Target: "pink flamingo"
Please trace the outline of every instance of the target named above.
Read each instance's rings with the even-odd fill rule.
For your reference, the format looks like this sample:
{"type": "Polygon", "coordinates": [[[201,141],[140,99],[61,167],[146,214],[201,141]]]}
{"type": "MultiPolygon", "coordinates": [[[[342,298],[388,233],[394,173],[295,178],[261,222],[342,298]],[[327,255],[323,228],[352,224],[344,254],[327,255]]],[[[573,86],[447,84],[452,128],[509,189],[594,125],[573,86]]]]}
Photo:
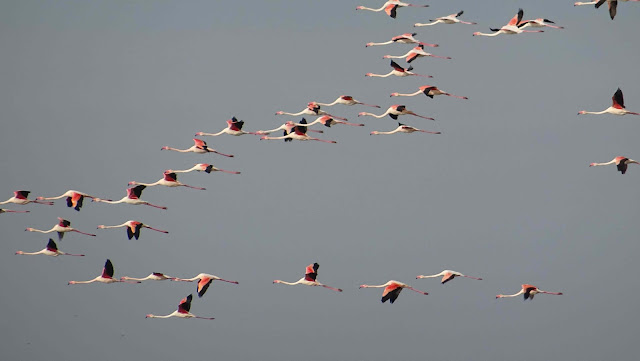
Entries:
{"type": "Polygon", "coordinates": [[[392,39],[386,42],[377,43],[371,42],[367,43],[365,47],[385,45],[394,43],[409,44],[420,44],[431,47],[438,47],[438,44],[432,44],[421,42],[413,37],[418,33],[405,33],[398,36],[393,37],[392,39]]]}
{"type": "Polygon", "coordinates": [[[190,295],[182,299],[178,305],[178,309],[169,315],[159,316],[151,314],[147,314],[145,318],[168,318],[172,317],[187,318],[196,318],[201,319],[212,320],[215,318],[209,317],[200,317],[190,313],[191,304],[193,295],[191,293],[190,295]]]}
{"type": "Polygon", "coordinates": [[[615,18],[617,11],[617,2],[620,1],[626,2],[629,1],[636,2],[640,1],[640,0],[596,0],[598,1],[584,2],[576,2],[575,1],[574,6],[586,5],[595,5],[596,9],[600,7],[606,1],[607,1],[609,10],[609,13],[612,20],[615,18]]]}
{"type": "Polygon", "coordinates": [[[418,5],[396,1],[387,1],[383,4],[381,8],[375,9],[362,6],[357,6],[355,10],[366,10],[376,12],[384,11],[390,17],[395,19],[397,14],[397,9],[400,7],[427,7],[430,5],[418,5]]]}
{"type": "Polygon", "coordinates": [[[16,190],[18,191],[14,191],[14,196],[5,201],[1,202],[0,203],[1,204],[13,203],[16,204],[25,205],[31,203],[44,204],[49,205],[53,205],[53,202],[45,202],[37,200],[30,200],[29,201],[28,196],[31,192],[22,190],[16,190]]]}
{"type": "Polygon", "coordinates": [[[369,134],[372,135],[385,135],[397,133],[407,133],[420,132],[432,134],[441,134],[441,132],[436,132],[423,130],[410,126],[400,123],[398,123],[399,125],[395,130],[391,131],[373,131],[369,134]]]}
{"type": "Polygon", "coordinates": [[[329,116],[324,115],[315,119],[315,120],[308,124],[304,123],[294,124],[296,126],[310,126],[318,123],[322,124],[327,127],[331,127],[333,125],[337,124],[341,124],[353,126],[364,126],[364,124],[347,122],[336,120],[329,116]]]}
{"type": "Polygon", "coordinates": [[[310,286],[319,286],[339,292],[342,292],[342,289],[330,287],[330,286],[317,282],[316,277],[317,279],[317,271],[319,267],[319,263],[314,263],[307,266],[305,272],[305,276],[295,282],[288,282],[280,280],[274,280],[273,282],[274,284],[278,283],[288,285],[296,285],[300,284],[310,286]]]}
{"type": "MultiPolygon", "coordinates": [[[[295,126],[295,125],[292,121],[288,121],[283,124],[277,128],[276,128],[269,130],[261,130],[257,131],[258,134],[263,135],[267,135],[277,131],[283,130],[285,134],[285,135],[291,133],[291,132],[295,126]]],[[[323,133],[325,133],[321,130],[308,129],[307,131],[312,132],[323,133]]]]}
{"type": "Polygon", "coordinates": [[[544,18],[536,18],[538,19],[528,20],[523,21],[517,25],[521,28],[531,27],[535,27],[539,28],[544,27],[549,27],[557,29],[564,29],[564,27],[560,26],[551,25],[549,24],[554,24],[556,23],[552,21],[544,18]]]}
{"type": "Polygon", "coordinates": [[[419,86],[419,90],[414,93],[404,94],[399,93],[395,92],[390,95],[391,97],[398,96],[413,96],[418,95],[422,93],[428,97],[433,99],[434,96],[440,95],[444,95],[457,98],[464,99],[468,99],[468,97],[454,95],[447,92],[441,90],[435,86],[427,85],[419,86]]]}
{"type": "Polygon", "coordinates": [[[626,173],[628,164],[640,164],[639,162],[622,156],[617,156],[619,157],[616,157],[612,160],[608,162],[604,163],[592,163],[589,165],[590,167],[607,165],[614,164],[617,166],[617,170],[621,172],[621,174],[625,174],[626,173]]]}
{"type": "Polygon", "coordinates": [[[84,198],[94,198],[94,196],[89,195],[89,194],[73,190],[68,190],[68,191],[59,196],[55,197],[40,197],[35,198],[38,200],[53,200],[60,199],[66,197],[66,202],[68,207],[77,210],[75,211],[80,211],[80,209],[83,205],[84,198]]]}
{"type": "Polygon", "coordinates": [[[31,211],[22,210],[18,211],[16,210],[12,210],[4,209],[0,208],[0,214],[5,213],[28,213],[31,211]]]}
{"type": "Polygon", "coordinates": [[[521,24],[523,15],[523,10],[519,9],[518,13],[508,22],[508,24],[498,29],[491,28],[490,30],[495,33],[489,34],[478,32],[473,33],[473,36],[496,36],[500,34],[505,34],[510,35],[519,34],[525,32],[533,33],[534,32],[545,32],[542,30],[537,30],[533,31],[529,30],[523,30],[519,28],[525,25],[521,24]]]}
{"type": "Polygon", "coordinates": [[[169,172],[176,173],[186,173],[194,171],[203,172],[210,174],[212,172],[220,171],[221,172],[232,174],[239,174],[242,172],[223,170],[225,169],[220,169],[210,164],[202,163],[197,163],[199,164],[195,164],[192,168],[184,170],[168,170],[169,172]]]}
{"type": "Polygon", "coordinates": [[[223,279],[214,275],[203,273],[201,273],[196,276],[188,279],[176,278],[175,281],[182,281],[189,282],[198,281],[197,288],[198,297],[202,297],[206,292],[209,287],[214,280],[218,280],[221,281],[236,284],[240,284],[236,281],[232,281],[223,279]]]}
{"type": "Polygon", "coordinates": [[[515,297],[521,294],[524,294],[524,300],[530,299],[532,300],[536,294],[540,293],[556,295],[561,295],[564,293],[558,292],[551,292],[543,291],[532,285],[527,284],[523,284],[521,289],[518,293],[511,295],[504,295],[500,294],[495,297],[498,298],[515,297]]]}
{"type": "Polygon", "coordinates": [[[478,280],[482,280],[482,278],[478,278],[465,275],[461,273],[451,270],[443,270],[443,271],[437,274],[431,275],[420,275],[416,277],[416,279],[435,278],[442,276],[442,278],[441,283],[444,284],[452,280],[456,277],[464,277],[473,279],[478,280]]]}
{"type": "Polygon", "coordinates": [[[108,229],[126,227],[126,231],[129,240],[131,240],[134,236],[137,241],[139,239],[141,228],[147,228],[159,232],[166,234],[170,232],[151,227],[138,221],[130,220],[119,225],[110,226],[100,225],[96,227],[99,229],[108,229]]]}
{"type": "Polygon", "coordinates": [[[428,293],[413,288],[408,285],[394,280],[391,280],[386,283],[381,285],[369,285],[363,284],[358,288],[384,288],[384,289],[381,301],[383,303],[389,300],[392,305],[398,297],[403,288],[407,288],[408,289],[424,295],[428,295],[428,293]]]}
{"type": "Polygon", "coordinates": [[[372,116],[376,118],[382,118],[388,114],[392,119],[397,120],[399,115],[411,115],[425,119],[431,120],[435,120],[434,118],[422,116],[415,113],[407,109],[405,105],[400,105],[396,104],[389,107],[385,113],[378,115],[370,113],[364,112],[359,113],[358,116],[372,116]]]}
{"type": "Polygon", "coordinates": [[[129,185],[143,185],[148,187],[160,185],[170,187],[186,187],[194,189],[202,190],[206,190],[206,188],[196,187],[188,185],[182,183],[177,180],[177,173],[166,170],[163,174],[163,178],[155,182],[150,184],[133,181],[129,182],[129,185]]]}
{"type": "Polygon", "coordinates": [[[20,251],[18,251],[14,254],[19,255],[37,255],[42,254],[44,255],[56,257],[60,255],[77,256],[86,256],[82,254],[72,254],[64,252],[58,250],[57,244],[50,238],[46,247],[40,251],[31,253],[20,251]]]}
{"type": "Polygon", "coordinates": [[[612,97],[612,106],[602,111],[598,112],[591,112],[583,110],[578,112],[578,115],[585,114],[602,114],[607,113],[615,115],[622,116],[628,114],[636,115],[640,115],[640,113],[632,112],[625,109],[624,102],[623,93],[619,87],[612,97]]]}
{"type": "Polygon", "coordinates": [[[217,133],[211,133],[199,132],[194,135],[199,136],[217,136],[225,133],[230,135],[237,136],[247,134],[251,134],[255,135],[258,133],[252,132],[248,132],[241,130],[244,124],[243,120],[238,121],[235,116],[231,119],[226,121],[227,127],[217,133]]]}
{"type": "Polygon", "coordinates": [[[114,269],[111,261],[108,258],[106,261],[101,275],[91,280],[85,281],[69,281],[68,283],[69,285],[78,284],[86,284],[95,282],[106,283],[106,284],[113,283],[121,282],[130,283],[142,283],[139,281],[134,281],[122,280],[113,278],[114,273],[114,269]]]}
{"type": "Polygon", "coordinates": [[[414,27],[418,27],[429,26],[434,25],[439,23],[450,24],[460,23],[462,24],[477,25],[477,23],[473,22],[468,22],[462,21],[458,19],[464,12],[461,10],[460,12],[448,15],[443,17],[439,17],[434,20],[428,20],[432,22],[430,23],[418,23],[414,24],[414,27]]]}
{"type": "MultiPolygon", "coordinates": [[[[338,117],[330,114],[320,109],[320,105],[315,102],[309,102],[306,108],[301,111],[297,113],[290,113],[282,111],[276,112],[276,115],[289,115],[293,116],[306,115],[313,115],[317,116],[322,115],[327,115],[340,120],[347,121],[347,118],[338,117]]],[[[263,133],[258,133],[261,134],[263,133]]]]}
{"type": "Polygon", "coordinates": [[[354,99],[352,96],[344,95],[340,95],[335,101],[331,103],[326,104],[328,103],[312,102],[314,103],[321,106],[332,106],[336,104],[341,104],[350,106],[357,105],[361,105],[373,107],[377,108],[381,107],[377,105],[367,104],[354,99]]]}
{"type": "Polygon", "coordinates": [[[156,272],[151,273],[151,274],[144,278],[137,278],[124,276],[120,278],[122,279],[120,280],[142,281],[149,280],[154,280],[158,281],[165,280],[177,280],[175,279],[177,278],[168,276],[162,273],[156,272]]]}
{"type": "Polygon", "coordinates": [[[420,57],[433,57],[445,59],[453,59],[447,56],[448,57],[439,56],[428,53],[423,50],[424,46],[420,44],[412,49],[404,55],[395,56],[389,55],[385,55],[382,57],[386,59],[389,58],[406,58],[406,62],[409,63],[420,57]]]}
{"type": "Polygon", "coordinates": [[[312,137],[306,134],[307,130],[307,125],[305,127],[306,121],[304,118],[300,121],[302,125],[295,125],[291,132],[284,131],[285,135],[278,137],[274,137],[264,136],[259,139],[262,140],[273,140],[284,139],[286,143],[286,141],[292,141],[293,139],[303,141],[311,140],[323,142],[328,143],[336,143],[336,141],[331,141],[312,137]]]}
{"type": "Polygon", "coordinates": [[[167,207],[160,206],[156,205],[150,203],[139,199],[142,193],[146,186],[142,185],[138,185],[127,189],[127,194],[128,195],[117,201],[106,200],[99,198],[93,198],[93,202],[100,202],[112,204],[124,203],[134,205],[145,205],[157,208],[163,209],[167,209],[167,207]]]}
{"type": "Polygon", "coordinates": [[[410,66],[406,69],[405,69],[396,63],[391,59],[390,66],[394,69],[388,73],[383,75],[379,74],[369,73],[365,74],[365,76],[370,77],[380,77],[384,78],[388,77],[392,75],[400,77],[411,76],[417,76],[429,78],[432,78],[432,76],[428,75],[417,74],[410,71],[414,68],[410,66]]]}
{"type": "Polygon", "coordinates": [[[48,233],[57,232],[59,241],[63,239],[64,233],[69,232],[75,232],[86,235],[91,236],[97,236],[94,234],[86,233],[73,228],[70,226],[71,222],[62,218],[58,217],[59,223],[54,226],[50,229],[46,231],[32,228],[26,228],[25,231],[44,233],[48,233]]]}
{"type": "Polygon", "coordinates": [[[233,155],[227,154],[222,153],[215,150],[216,149],[209,148],[206,142],[200,139],[194,138],[194,145],[187,149],[179,149],[166,146],[162,146],[161,150],[171,150],[179,152],[191,152],[200,154],[209,153],[213,153],[221,155],[228,157],[234,157],[233,155]]]}

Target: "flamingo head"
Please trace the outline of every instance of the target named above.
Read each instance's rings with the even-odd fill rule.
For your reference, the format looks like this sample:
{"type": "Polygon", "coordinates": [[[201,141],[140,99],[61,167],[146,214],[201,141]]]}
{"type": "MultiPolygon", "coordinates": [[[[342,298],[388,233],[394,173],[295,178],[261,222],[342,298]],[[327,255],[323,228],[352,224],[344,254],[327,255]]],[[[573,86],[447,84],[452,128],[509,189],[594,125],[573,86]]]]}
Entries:
{"type": "Polygon", "coordinates": [[[170,148],[168,146],[164,146],[160,149],[163,150],[167,150],[170,148]]]}
{"type": "Polygon", "coordinates": [[[475,36],[480,35],[480,32],[475,32],[471,35],[475,36]]]}
{"type": "Polygon", "coordinates": [[[97,229],[105,229],[105,225],[99,225],[98,224],[97,229]]]}
{"type": "Polygon", "coordinates": [[[368,286],[364,284],[362,285],[360,285],[359,288],[365,288],[368,286]]]}
{"type": "Polygon", "coordinates": [[[282,282],[279,280],[275,280],[274,279],[273,284],[280,283],[282,282]]]}
{"type": "Polygon", "coordinates": [[[364,46],[367,47],[371,46],[374,44],[370,42],[371,43],[368,43],[364,46]]]}
{"type": "Polygon", "coordinates": [[[70,281],[69,280],[68,285],[71,285],[76,284],[76,281],[70,281]]]}
{"type": "Polygon", "coordinates": [[[496,299],[502,298],[504,296],[500,294],[498,295],[496,295],[496,299]]]}
{"type": "Polygon", "coordinates": [[[598,165],[595,163],[590,163],[589,167],[592,167],[598,165]]]}
{"type": "Polygon", "coordinates": [[[579,111],[578,114],[579,115],[585,114],[587,112],[583,110],[581,111],[579,111]]]}
{"type": "Polygon", "coordinates": [[[356,10],[360,10],[364,9],[364,6],[358,6],[357,5],[356,10]]]}
{"type": "Polygon", "coordinates": [[[148,314],[144,317],[147,318],[152,318],[155,316],[152,314],[148,314]]]}
{"type": "Polygon", "coordinates": [[[267,137],[265,134],[264,136],[260,137],[260,140],[264,140],[268,138],[267,137]]]}
{"type": "Polygon", "coordinates": [[[367,73],[364,75],[368,77],[372,76],[372,73],[367,73]]]}
{"type": "Polygon", "coordinates": [[[364,116],[368,114],[365,112],[361,112],[357,114],[359,115],[357,116],[364,116]]]}
{"type": "Polygon", "coordinates": [[[202,136],[203,134],[203,132],[198,132],[194,135],[197,136],[202,136]]]}
{"type": "Polygon", "coordinates": [[[40,196],[36,197],[37,200],[44,200],[44,197],[40,196]]]}
{"type": "Polygon", "coordinates": [[[15,255],[21,255],[25,252],[21,251],[17,251],[16,253],[15,251],[15,255]]]}
{"type": "Polygon", "coordinates": [[[385,55],[384,54],[383,59],[387,59],[390,58],[390,55],[385,55]]]}
{"type": "Polygon", "coordinates": [[[376,135],[380,133],[377,131],[373,131],[369,134],[372,135],[376,135]]]}
{"type": "Polygon", "coordinates": [[[274,114],[279,115],[281,115],[285,113],[282,111],[278,111],[274,114]]]}
{"type": "Polygon", "coordinates": [[[390,97],[398,96],[399,93],[395,92],[393,93],[391,93],[390,97]]]}

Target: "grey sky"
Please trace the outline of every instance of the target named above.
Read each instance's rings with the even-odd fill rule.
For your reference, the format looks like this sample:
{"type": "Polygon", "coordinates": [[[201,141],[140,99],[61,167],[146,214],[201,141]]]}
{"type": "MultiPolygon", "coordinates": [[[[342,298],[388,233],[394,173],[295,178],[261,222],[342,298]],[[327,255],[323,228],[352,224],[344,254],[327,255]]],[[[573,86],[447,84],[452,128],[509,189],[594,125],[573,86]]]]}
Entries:
{"type": "Polygon", "coordinates": [[[3,243],[0,261],[4,331],[0,347],[4,360],[296,360],[635,360],[640,318],[636,309],[639,294],[637,225],[640,167],[631,166],[624,177],[612,167],[588,168],[589,162],[606,162],[619,155],[640,159],[638,116],[576,116],[578,110],[605,110],[617,86],[623,90],[628,110],[640,111],[638,4],[621,2],[614,22],[603,8],[573,7],[573,1],[430,1],[428,9],[401,8],[395,21],[380,13],[355,11],[357,5],[379,7],[383,1],[41,1],[0,1],[0,166],[3,172],[0,201],[19,189],[32,190],[32,197],[58,195],[71,188],[115,200],[124,196],[128,181],[155,182],[166,168],[184,169],[202,161],[243,174],[181,174],[179,180],[208,190],[147,188],[141,198],[168,207],[167,211],[141,206],[86,203],[80,213],[57,201],[55,205],[7,205],[3,208],[32,210],[30,214],[0,214],[3,243]],[[437,121],[401,116],[401,122],[444,134],[369,136],[369,131],[395,129],[396,121],[356,116],[367,107],[337,105],[326,110],[367,125],[362,127],[333,126],[321,136],[339,143],[260,141],[255,136],[202,137],[213,147],[236,158],[159,151],[162,146],[189,148],[196,131],[218,132],[233,115],[245,121],[245,130],[271,129],[294,117],[273,116],[278,109],[297,113],[310,100],[330,102],[342,93],[384,107],[400,103],[437,121]],[[241,284],[214,283],[205,296],[192,302],[192,313],[217,320],[146,320],[143,315],[173,313],[179,300],[195,290],[195,284],[172,282],[67,286],[68,280],[87,280],[98,276],[107,257],[113,261],[116,276],[143,277],[154,271],[187,278],[205,271],[241,284]],[[454,59],[416,59],[415,72],[434,75],[433,79],[363,77],[366,72],[385,73],[390,70],[384,54],[404,54],[410,45],[363,46],[416,30],[418,39],[441,46],[427,51],[454,59]],[[24,232],[25,227],[49,229],[58,217],[68,218],[77,229],[98,234],[95,238],[70,233],[58,244],[61,250],[87,257],[14,256],[15,250],[36,251],[45,247],[47,235],[24,232]],[[505,24],[522,7],[527,18],[547,17],[567,29],[492,38],[471,37],[472,33],[505,24]],[[430,293],[427,297],[405,290],[394,305],[380,303],[381,289],[357,289],[360,284],[381,284],[393,278],[430,293]],[[271,284],[274,279],[296,281],[313,261],[320,264],[318,280],[345,290],[339,294],[325,289],[271,284]],[[143,229],[140,239],[128,241],[124,230],[96,230],[97,224],[117,225],[131,218],[171,232],[167,235],[143,229]],[[516,293],[523,282],[566,293],[562,296],[539,295],[532,303],[516,299],[494,300],[496,293],[516,293]],[[391,92],[412,92],[425,83],[471,99],[388,98],[391,92]],[[412,24],[459,11],[481,25],[442,25],[413,29],[412,24]],[[415,280],[417,274],[437,273],[447,267],[485,280],[457,279],[443,286],[436,280],[415,280]]]}

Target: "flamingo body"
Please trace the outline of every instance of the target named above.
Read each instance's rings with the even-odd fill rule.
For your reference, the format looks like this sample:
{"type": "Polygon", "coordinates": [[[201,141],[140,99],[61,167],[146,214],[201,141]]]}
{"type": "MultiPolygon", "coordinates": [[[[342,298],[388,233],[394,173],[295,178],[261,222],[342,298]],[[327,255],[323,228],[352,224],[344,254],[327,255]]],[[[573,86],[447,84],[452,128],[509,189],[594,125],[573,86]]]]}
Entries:
{"type": "Polygon", "coordinates": [[[215,318],[205,317],[200,317],[195,315],[190,312],[191,304],[193,296],[191,293],[190,295],[182,299],[178,305],[178,309],[169,315],[159,316],[151,314],[147,314],[145,318],[168,318],[172,317],[185,318],[194,318],[212,320],[215,318]]]}
{"type": "Polygon", "coordinates": [[[603,163],[592,163],[591,162],[590,167],[607,165],[614,164],[616,165],[617,169],[621,174],[625,174],[627,170],[628,165],[631,164],[640,164],[639,162],[629,158],[622,156],[618,156],[609,162],[603,163]]]}
{"type": "Polygon", "coordinates": [[[19,255],[37,255],[41,254],[43,255],[56,257],[60,255],[77,256],[85,256],[82,254],[72,254],[60,251],[58,248],[56,243],[50,238],[45,248],[37,252],[30,253],[28,252],[18,251],[14,254],[19,255]]]}
{"type": "Polygon", "coordinates": [[[319,263],[314,263],[307,266],[305,270],[305,276],[295,282],[288,282],[280,280],[274,280],[273,283],[276,284],[276,283],[288,285],[298,285],[298,284],[310,286],[318,286],[333,290],[333,291],[342,292],[342,289],[331,287],[327,285],[320,283],[316,280],[317,276],[317,271],[319,268],[319,263]]]}

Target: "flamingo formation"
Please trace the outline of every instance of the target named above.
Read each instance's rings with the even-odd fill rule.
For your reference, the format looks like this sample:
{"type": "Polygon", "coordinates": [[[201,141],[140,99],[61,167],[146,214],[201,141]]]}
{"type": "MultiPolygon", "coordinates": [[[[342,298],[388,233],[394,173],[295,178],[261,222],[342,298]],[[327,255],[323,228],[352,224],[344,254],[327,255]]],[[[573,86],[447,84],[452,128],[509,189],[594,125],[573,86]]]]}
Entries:
{"type": "MultiPolygon", "coordinates": [[[[282,111],[279,111],[274,114],[279,115],[289,115],[293,116],[308,115],[317,115],[315,116],[323,115],[327,115],[340,120],[347,121],[347,118],[338,117],[330,114],[320,109],[320,105],[315,102],[309,102],[306,108],[301,111],[297,113],[290,113],[282,111]]],[[[263,133],[257,132],[261,135],[263,133]]]]}
{"type": "Polygon", "coordinates": [[[381,106],[364,103],[354,99],[352,96],[346,95],[340,95],[336,100],[331,103],[327,103],[313,102],[311,102],[321,106],[332,106],[336,104],[341,104],[350,106],[357,105],[361,105],[373,107],[378,108],[381,106]]]}
{"type": "Polygon", "coordinates": [[[407,288],[408,289],[424,295],[428,295],[428,293],[413,288],[406,284],[393,280],[391,280],[386,283],[381,285],[369,285],[363,284],[358,288],[384,288],[384,289],[381,301],[383,303],[389,300],[392,305],[398,297],[403,288],[407,288]]]}
{"type": "Polygon", "coordinates": [[[66,201],[67,207],[75,209],[76,211],[80,211],[80,208],[82,208],[84,199],[89,198],[93,199],[95,197],[85,193],[73,190],[68,190],[68,191],[59,196],[55,197],[40,197],[35,198],[38,200],[53,200],[60,199],[66,197],[66,201]]]}
{"type": "Polygon", "coordinates": [[[436,132],[423,130],[410,126],[401,123],[400,122],[398,126],[395,130],[389,131],[373,131],[369,134],[372,135],[385,135],[397,133],[407,133],[420,132],[432,134],[440,134],[442,133],[438,131],[436,132]]]}
{"type": "Polygon", "coordinates": [[[518,293],[511,295],[505,295],[499,294],[495,297],[498,298],[515,297],[521,294],[524,294],[524,300],[530,299],[532,300],[536,294],[540,293],[556,295],[561,295],[564,293],[558,292],[549,292],[541,290],[536,287],[532,285],[527,284],[523,284],[521,289],[518,293]]]}
{"type": "Polygon", "coordinates": [[[448,15],[443,17],[439,17],[434,20],[428,20],[432,23],[418,23],[414,24],[414,27],[418,27],[429,26],[434,25],[440,23],[449,24],[462,23],[460,24],[478,25],[474,22],[468,22],[457,19],[464,13],[462,10],[460,12],[448,15]]]}
{"type": "Polygon", "coordinates": [[[364,124],[359,123],[355,123],[340,121],[328,116],[324,115],[315,119],[315,120],[310,123],[306,124],[306,119],[304,123],[295,124],[295,126],[310,126],[318,123],[322,124],[327,127],[331,127],[333,125],[337,124],[341,124],[353,126],[364,126],[364,124]]]}
{"type": "Polygon", "coordinates": [[[106,283],[106,284],[113,283],[121,282],[130,283],[142,283],[139,281],[134,281],[122,280],[113,278],[114,273],[114,269],[111,261],[108,258],[106,261],[101,275],[91,280],[85,281],[69,281],[68,283],[69,285],[78,284],[86,284],[95,282],[106,283]]]}
{"type": "Polygon", "coordinates": [[[410,66],[406,69],[402,67],[396,63],[392,60],[390,62],[390,66],[393,68],[391,72],[383,75],[379,74],[369,73],[365,74],[365,76],[370,77],[380,77],[384,78],[388,77],[392,75],[400,77],[411,76],[417,76],[429,78],[433,77],[429,75],[425,75],[414,73],[411,71],[414,68],[410,66]]]}
{"type": "Polygon", "coordinates": [[[438,47],[438,44],[432,44],[421,42],[413,37],[418,33],[406,33],[393,37],[390,41],[378,43],[372,42],[367,43],[365,47],[375,46],[386,45],[394,43],[409,44],[420,44],[431,47],[438,47]]]}
{"type": "Polygon", "coordinates": [[[195,138],[193,139],[194,145],[187,149],[179,149],[166,146],[162,146],[161,150],[169,150],[186,153],[187,152],[191,152],[200,154],[209,153],[213,153],[228,157],[235,157],[232,155],[219,152],[214,149],[208,147],[207,143],[205,141],[195,138]]]}
{"type": "Polygon", "coordinates": [[[5,213],[27,213],[31,212],[27,210],[19,210],[21,211],[16,210],[12,210],[4,209],[0,208],[0,214],[5,213]]]}
{"type": "Polygon", "coordinates": [[[37,252],[28,253],[30,252],[17,251],[15,254],[18,255],[37,255],[42,254],[44,255],[56,257],[60,255],[77,256],[86,256],[82,254],[72,254],[64,252],[58,250],[57,244],[50,238],[45,248],[37,252]]]}
{"type": "Polygon", "coordinates": [[[147,187],[160,185],[170,187],[186,187],[199,190],[206,190],[206,188],[196,187],[182,183],[177,180],[177,174],[169,170],[165,170],[163,174],[163,178],[155,182],[150,184],[133,181],[129,182],[129,185],[143,185],[147,187]]]}
{"type": "Polygon", "coordinates": [[[410,50],[406,54],[397,56],[387,55],[382,56],[384,59],[391,58],[406,58],[405,61],[409,63],[420,57],[432,57],[446,59],[451,59],[451,57],[446,57],[434,55],[430,53],[425,52],[423,44],[419,44],[419,45],[410,50]]]}
{"type": "Polygon", "coordinates": [[[482,280],[482,278],[478,278],[465,275],[461,273],[451,270],[443,270],[443,271],[437,274],[431,275],[418,275],[415,279],[436,278],[442,276],[442,278],[441,283],[444,284],[452,280],[456,277],[464,277],[473,279],[478,280],[482,280]]]}
{"type": "Polygon", "coordinates": [[[478,32],[474,32],[472,36],[496,36],[500,34],[505,34],[510,35],[519,34],[525,32],[530,32],[528,33],[537,32],[545,32],[542,30],[523,30],[520,28],[526,24],[521,24],[523,16],[523,10],[519,9],[518,13],[504,26],[499,29],[490,28],[494,33],[490,34],[478,32]]]}
{"type": "Polygon", "coordinates": [[[468,97],[454,95],[447,92],[441,90],[435,86],[427,85],[419,86],[419,90],[413,93],[405,94],[395,92],[391,93],[390,97],[399,96],[413,96],[421,94],[421,93],[432,99],[438,95],[444,95],[457,98],[464,99],[468,99],[468,97]]]}
{"type": "Polygon", "coordinates": [[[205,317],[200,317],[190,313],[191,303],[193,297],[191,293],[190,295],[182,299],[179,304],[177,310],[170,314],[162,316],[155,315],[151,314],[147,314],[145,318],[168,318],[172,317],[187,318],[194,318],[212,320],[215,318],[205,317]]]}
{"type": "Polygon", "coordinates": [[[127,194],[128,195],[117,201],[113,201],[99,198],[93,198],[93,202],[101,202],[105,203],[112,204],[124,203],[134,205],[145,205],[157,208],[163,209],[167,209],[167,207],[155,205],[140,199],[142,192],[146,187],[145,185],[136,185],[138,186],[127,188],[127,194]]]}
{"type": "Polygon", "coordinates": [[[578,112],[578,115],[585,114],[602,114],[607,113],[615,115],[622,116],[628,114],[636,115],[640,115],[640,113],[632,112],[625,109],[624,102],[623,93],[619,87],[612,97],[612,105],[608,108],[602,111],[598,112],[592,112],[583,110],[578,112]]]}
{"type": "Polygon", "coordinates": [[[189,282],[198,281],[197,288],[198,297],[202,297],[206,292],[212,282],[215,280],[236,284],[240,284],[236,281],[231,281],[223,279],[214,275],[203,273],[201,273],[196,276],[188,279],[176,278],[175,281],[182,281],[189,282]]]}
{"type": "Polygon", "coordinates": [[[124,276],[119,279],[124,280],[139,281],[152,280],[160,281],[163,280],[174,280],[174,281],[178,278],[168,276],[162,273],[156,272],[151,273],[151,274],[144,278],[137,278],[124,276]]]}
{"type": "Polygon", "coordinates": [[[433,118],[419,115],[407,109],[405,105],[400,105],[396,104],[389,107],[385,113],[378,115],[370,113],[364,112],[360,112],[357,116],[371,116],[377,118],[382,118],[388,114],[392,119],[397,120],[399,115],[411,115],[425,119],[432,120],[436,120],[433,118]]]}
{"type": "Polygon", "coordinates": [[[549,24],[554,24],[556,23],[548,19],[542,18],[536,18],[538,19],[528,20],[523,21],[517,25],[521,28],[532,27],[548,27],[558,29],[563,29],[565,28],[561,26],[551,25],[549,24]]]}
{"type": "Polygon", "coordinates": [[[319,263],[314,263],[307,266],[305,272],[305,276],[295,282],[288,282],[280,280],[274,280],[273,282],[274,284],[278,283],[288,285],[296,285],[300,284],[310,286],[319,286],[339,292],[342,292],[342,289],[331,287],[327,285],[320,283],[316,280],[317,276],[317,271],[319,267],[319,263]]]}
{"type": "Polygon", "coordinates": [[[313,137],[306,134],[308,126],[305,119],[303,118],[300,125],[294,125],[293,129],[290,132],[284,131],[284,135],[279,137],[274,137],[264,136],[259,139],[262,140],[273,140],[284,139],[286,143],[286,141],[298,140],[303,141],[311,140],[323,142],[328,143],[336,143],[336,141],[325,140],[313,137]]]}
{"type": "Polygon", "coordinates": [[[141,228],[147,228],[159,232],[166,234],[170,232],[151,227],[138,221],[130,220],[119,225],[110,226],[100,225],[96,227],[99,229],[106,229],[126,227],[126,231],[129,240],[131,240],[134,236],[137,241],[139,239],[141,228]]]}
{"type": "Polygon", "coordinates": [[[5,201],[1,202],[0,203],[1,204],[13,203],[14,204],[25,205],[31,203],[44,204],[49,205],[53,205],[53,202],[45,202],[37,200],[29,200],[28,195],[32,192],[28,191],[22,190],[16,190],[18,191],[14,191],[14,196],[5,201]]]}
{"type": "Polygon", "coordinates": [[[640,164],[640,162],[621,156],[617,156],[619,157],[616,157],[612,160],[608,162],[604,163],[591,163],[588,167],[601,166],[613,164],[617,165],[617,170],[621,172],[621,174],[625,174],[626,173],[628,164],[640,164]]]}
{"type": "Polygon", "coordinates": [[[227,127],[217,133],[211,133],[199,132],[194,135],[199,136],[218,136],[225,133],[230,135],[237,136],[247,134],[258,135],[254,132],[247,132],[242,130],[243,124],[244,126],[244,121],[238,120],[235,116],[230,119],[226,121],[227,127]]]}
{"type": "Polygon", "coordinates": [[[239,174],[242,172],[234,171],[230,171],[218,168],[210,164],[202,163],[197,163],[199,164],[195,164],[192,168],[184,170],[168,170],[169,172],[174,173],[186,173],[194,171],[203,172],[210,174],[212,172],[220,171],[221,172],[232,174],[239,174]]]}
{"type": "MultiPolygon", "coordinates": [[[[277,131],[283,130],[285,134],[285,135],[290,133],[296,125],[291,121],[288,121],[276,128],[269,130],[260,130],[255,133],[257,133],[261,135],[267,135],[277,131]]],[[[321,130],[308,129],[309,132],[325,133],[321,130]]]]}
{"type": "Polygon", "coordinates": [[[62,218],[58,217],[59,223],[54,226],[50,229],[46,231],[32,228],[26,228],[25,231],[44,233],[48,233],[57,232],[59,241],[63,239],[64,233],[69,232],[75,232],[86,235],[91,236],[97,236],[94,234],[86,233],[73,228],[69,225],[71,225],[70,221],[66,220],[62,218]]]}
{"type": "Polygon", "coordinates": [[[357,6],[355,10],[366,10],[376,12],[384,11],[390,17],[395,19],[397,14],[397,9],[401,7],[427,7],[430,5],[418,5],[396,1],[388,1],[383,4],[381,8],[375,9],[362,6],[357,6]]]}

